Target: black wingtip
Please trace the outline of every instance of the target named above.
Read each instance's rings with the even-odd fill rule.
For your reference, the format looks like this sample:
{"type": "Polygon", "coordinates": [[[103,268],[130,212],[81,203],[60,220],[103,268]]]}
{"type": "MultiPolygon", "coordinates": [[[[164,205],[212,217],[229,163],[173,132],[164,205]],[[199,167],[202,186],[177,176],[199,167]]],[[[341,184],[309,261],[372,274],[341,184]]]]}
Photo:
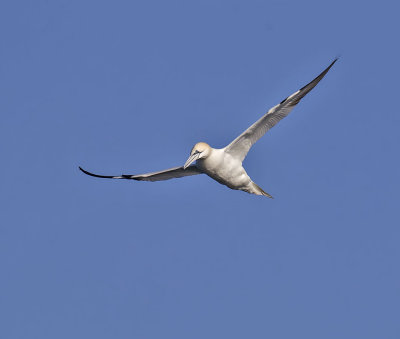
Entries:
{"type": "Polygon", "coordinates": [[[79,166],[79,169],[84,173],[87,175],[100,178],[107,178],[112,179],[117,177],[111,176],[107,176],[99,175],[89,172],[85,170],[79,166]]]}
{"type": "Polygon", "coordinates": [[[82,168],[79,166],[78,165],[79,170],[88,175],[91,175],[91,173],[86,171],[82,168]]]}
{"type": "Polygon", "coordinates": [[[326,69],[321,72],[316,78],[306,85],[301,88],[300,91],[304,90],[305,89],[310,85],[314,83],[314,85],[304,94],[307,94],[311,89],[315,87],[318,83],[329,71],[333,65],[337,62],[339,58],[337,56],[326,69]]]}
{"type": "Polygon", "coordinates": [[[339,57],[336,57],[331,63],[317,78],[317,80],[320,76],[322,78],[325,74],[326,76],[326,74],[334,64],[338,61],[339,57]]]}
{"type": "Polygon", "coordinates": [[[328,71],[339,59],[339,56],[337,56],[328,67],[328,71]]]}
{"type": "Polygon", "coordinates": [[[84,174],[92,176],[97,176],[85,170],[79,166],[79,170],[83,172],[84,174]]]}
{"type": "Polygon", "coordinates": [[[339,57],[336,57],[331,63],[317,78],[325,76],[333,65],[339,60],[339,57]]]}

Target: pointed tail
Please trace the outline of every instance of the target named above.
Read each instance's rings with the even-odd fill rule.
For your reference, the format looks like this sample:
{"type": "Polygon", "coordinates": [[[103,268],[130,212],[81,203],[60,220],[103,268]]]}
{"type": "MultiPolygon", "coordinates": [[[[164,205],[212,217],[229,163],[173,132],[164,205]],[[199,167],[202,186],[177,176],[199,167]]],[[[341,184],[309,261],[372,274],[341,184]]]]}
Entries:
{"type": "Polygon", "coordinates": [[[253,182],[252,183],[254,187],[254,188],[257,192],[256,194],[262,195],[270,198],[273,199],[273,197],[268,193],[263,190],[263,189],[253,182]]]}

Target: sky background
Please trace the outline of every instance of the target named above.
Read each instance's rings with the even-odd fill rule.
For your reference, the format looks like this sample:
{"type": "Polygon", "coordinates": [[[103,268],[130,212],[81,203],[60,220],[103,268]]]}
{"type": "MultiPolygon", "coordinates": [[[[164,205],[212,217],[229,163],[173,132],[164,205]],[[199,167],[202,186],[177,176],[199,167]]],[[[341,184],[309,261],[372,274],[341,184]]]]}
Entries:
{"type": "Polygon", "coordinates": [[[396,339],[400,337],[399,127],[399,4],[394,1],[205,1],[2,1],[0,7],[0,178],[0,337],[5,339],[30,338],[50,339],[91,338],[190,339],[219,338],[396,339]],[[285,119],[267,133],[252,149],[243,164],[254,181],[273,196],[274,200],[228,189],[204,175],[155,183],[96,179],[82,174],[77,166],[102,174],[136,174],[183,165],[196,141],[205,141],[215,148],[224,147],[265,112],[318,75],[337,56],[341,57],[324,79],[285,119]]]}

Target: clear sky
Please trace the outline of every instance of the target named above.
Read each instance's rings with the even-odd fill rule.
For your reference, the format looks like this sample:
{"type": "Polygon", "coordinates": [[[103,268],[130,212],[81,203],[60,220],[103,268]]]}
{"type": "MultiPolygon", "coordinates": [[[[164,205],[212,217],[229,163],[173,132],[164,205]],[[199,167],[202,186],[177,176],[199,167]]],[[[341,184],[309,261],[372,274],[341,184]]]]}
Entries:
{"type": "Polygon", "coordinates": [[[141,339],[288,338],[400,339],[399,127],[399,5],[394,1],[365,2],[357,1],[64,1],[2,1],[0,7],[0,147],[1,151],[0,232],[0,337],[5,339],[136,338],[141,339]],[[80,173],[78,166],[102,174],[141,173],[183,165],[193,145],[202,140],[217,148],[225,146],[266,111],[319,74],[337,56],[341,57],[321,83],[282,121],[266,134],[252,149],[243,164],[254,181],[274,196],[274,200],[228,189],[204,175],[156,183],[96,179],[80,173]]]}

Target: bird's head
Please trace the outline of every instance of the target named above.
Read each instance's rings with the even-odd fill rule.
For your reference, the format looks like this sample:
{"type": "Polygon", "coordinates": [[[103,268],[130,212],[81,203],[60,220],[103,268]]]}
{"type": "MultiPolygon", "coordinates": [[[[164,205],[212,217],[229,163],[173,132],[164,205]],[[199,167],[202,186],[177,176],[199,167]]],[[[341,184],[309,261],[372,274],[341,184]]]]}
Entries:
{"type": "Polygon", "coordinates": [[[190,155],[184,166],[184,170],[185,169],[195,161],[202,158],[206,158],[210,155],[211,151],[211,147],[206,143],[202,142],[198,142],[200,143],[195,144],[190,153],[190,155]]]}

